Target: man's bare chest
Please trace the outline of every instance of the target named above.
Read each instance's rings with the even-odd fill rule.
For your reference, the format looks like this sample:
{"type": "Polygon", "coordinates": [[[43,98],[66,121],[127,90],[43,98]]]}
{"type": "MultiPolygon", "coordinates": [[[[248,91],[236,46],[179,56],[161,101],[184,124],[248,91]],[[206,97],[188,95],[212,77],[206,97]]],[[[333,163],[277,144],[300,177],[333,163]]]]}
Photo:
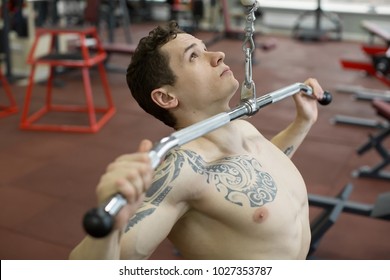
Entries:
{"type": "Polygon", "coordinates": [[[259,207],[271,202],[275,199],[277,192],[277,185],[274,179],[269,173],[265,171],[260,162],[252,156],[244,154],[224,157],[218,160],[211,162],[207,162],[198,154],[192,151],[186,150],[181,150],[176,156],[182,158],[178,161],[181,162],[191,169],[192,174],[191,178],[196,178],[195,184],[199,184],[208,188],[214,188],[224,200],[242,206],[259,207]]]}

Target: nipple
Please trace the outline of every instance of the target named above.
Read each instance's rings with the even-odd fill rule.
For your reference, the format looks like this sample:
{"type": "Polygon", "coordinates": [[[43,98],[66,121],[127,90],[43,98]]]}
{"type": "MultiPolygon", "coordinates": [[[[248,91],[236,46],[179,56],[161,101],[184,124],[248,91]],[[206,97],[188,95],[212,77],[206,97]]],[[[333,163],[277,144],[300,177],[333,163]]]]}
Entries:
{"type": "Polygon", "coordinates": [[[261,207],[256,210],[255,211],[253,215],[253,221],[257,223],[261,223],[265,221],[268,216],[268,211],[265,207],[261,207]]]}

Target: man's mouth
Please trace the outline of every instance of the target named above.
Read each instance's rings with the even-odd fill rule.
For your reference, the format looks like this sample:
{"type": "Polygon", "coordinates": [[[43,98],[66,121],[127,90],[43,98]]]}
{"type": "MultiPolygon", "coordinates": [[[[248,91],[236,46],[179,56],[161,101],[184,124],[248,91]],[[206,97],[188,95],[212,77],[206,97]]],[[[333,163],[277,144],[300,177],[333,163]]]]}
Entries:
{"type": "Polygon", "coordinates": [[[230,72],[231,72],[230,68],[228,67],[226,67],[223,72],[222,72],[220,76],[223,76],[225,73],[230,72]]]}

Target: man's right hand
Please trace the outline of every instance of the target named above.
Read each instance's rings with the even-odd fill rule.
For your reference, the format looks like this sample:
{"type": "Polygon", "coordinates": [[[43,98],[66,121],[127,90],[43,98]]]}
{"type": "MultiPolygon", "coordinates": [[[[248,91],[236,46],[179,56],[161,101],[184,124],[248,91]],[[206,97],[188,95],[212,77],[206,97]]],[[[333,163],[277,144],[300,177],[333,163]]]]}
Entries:
{"type": "Polygon", "coordinates": [[[138,152],[131,154],[126,154],[119,157],[112,163],[108,165],[105,174],[103,174],[97,187],[97,193],[98,203],[101,204],[107,201],[117,193],[121,193],[128,202],[117,215],[114,229],[122,229],[139,208],[140,207],[145,196],[145,193],[149,188],[152,182],[153,170],[148,153],[152,147],[152,142],[148,140],[142,140],[139,146],[138,152]]]}

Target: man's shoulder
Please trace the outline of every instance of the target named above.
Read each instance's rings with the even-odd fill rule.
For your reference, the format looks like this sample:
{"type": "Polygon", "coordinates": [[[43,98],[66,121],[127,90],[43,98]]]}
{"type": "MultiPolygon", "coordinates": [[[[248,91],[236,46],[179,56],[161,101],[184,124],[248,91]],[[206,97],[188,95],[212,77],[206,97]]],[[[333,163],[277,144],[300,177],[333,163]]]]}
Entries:
{"type": "Polygon", "coordinates": [[[196,153],[190,150],[179,147],[171,150],[166,156],[156,170],[155,174],[158,176],[165,176],[170,173],[171,181],[176,180],[186,174],[189,175],[186,167],[191,159],[196,157],[197,155],[196,153]]]}
{"type": "Polygon", "coordinates": [[[242,119],[237,119],[239,120],[235,120],[233,123],[240,132],[241,133],[247,137],[255,137],[262,136],[261,132],[253,125],[250,121],[242,119]]]}
{"type": "Polygon", "coordinates": [[[238,127],[247,129],[249,129],[247,128],[252,129],[257,131],[256,127],[249,121],[245,119],[239,119],[232,122],[232,124],[236,125],[238,127]]]}

